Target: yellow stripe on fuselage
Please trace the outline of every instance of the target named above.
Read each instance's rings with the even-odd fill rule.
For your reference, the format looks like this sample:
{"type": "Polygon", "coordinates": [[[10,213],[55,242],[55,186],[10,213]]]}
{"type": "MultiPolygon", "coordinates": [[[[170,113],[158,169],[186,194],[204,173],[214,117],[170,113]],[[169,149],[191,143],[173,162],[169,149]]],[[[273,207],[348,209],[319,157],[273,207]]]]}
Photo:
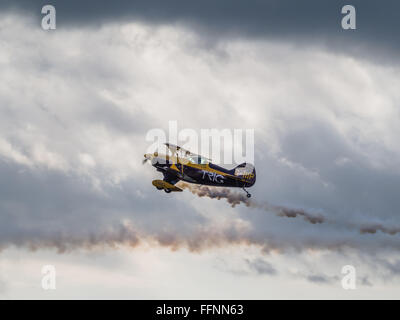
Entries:
{"type": "Polygon", "coordinates": [[[250,181],[244,178],[241,178],[219,170],[214,169],[209,166],[209,164],[195,164],[187,162],[189,163],[185,164],[187,166],[202,170],[206,170],[205,171],[214,173],[230,178],[238,180],[244,182],[250,182],[250,181]]]}
{"type": "MultiPolygon", "coordinates": [[[[219,170],[214,169],[209,166],[209,164],[197,164],[189,162],[187,159],[182,158],[174,156],[164,155],[160,155],[157,157],[164,158],[167,160],[172,162],[170,168],[179,172],[180,171],[176,166],[177,162],[186,166],[209,172],[215,173],[220,175],[238,180],[244,182],[251,182],[245,178],[247,177],[245,177],[241,178],[219,170]]],[[[248,177],[251,179],[251,173],[248,177]]]]}

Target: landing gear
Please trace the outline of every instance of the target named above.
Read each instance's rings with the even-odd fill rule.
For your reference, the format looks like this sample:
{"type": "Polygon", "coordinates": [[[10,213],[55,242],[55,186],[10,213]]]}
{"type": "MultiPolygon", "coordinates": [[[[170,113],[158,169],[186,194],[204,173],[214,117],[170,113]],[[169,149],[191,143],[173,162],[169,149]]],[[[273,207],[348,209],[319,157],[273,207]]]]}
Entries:
{"type": "Polygon", "coordinates": [[[243,186],[243,189],[246,193],[247,198],[250,198],[251,196],[251,195],[243,186]]]}
{"type": "Polygon", "coordinates": [[[162,190],[164,188],[160,187],[156,187],[157,190],[162,190]]]}
{"type": "Polygon", "coordinates": [[[163,190],[167,193],[170,193],[171,191],[171,190],[166,188],[163,190]]]}

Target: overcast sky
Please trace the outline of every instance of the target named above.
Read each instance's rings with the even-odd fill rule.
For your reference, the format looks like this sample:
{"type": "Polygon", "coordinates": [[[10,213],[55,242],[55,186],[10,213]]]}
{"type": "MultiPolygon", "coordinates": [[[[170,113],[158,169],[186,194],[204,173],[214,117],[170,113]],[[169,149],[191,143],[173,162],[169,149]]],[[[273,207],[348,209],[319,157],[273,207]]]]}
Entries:
{"type": "Polygon", "coordinates": [[[400,169],[399,66],[398,58],[399,4],[394,1],[353,1],[357,14],[357,30],[343,30],[341,26],[343,1],[305,1],[292,4],[288,1],[151,1],[85,1],[52,1],[57,11],[57,30],[44,31],[41,27],[41,1],[2,1],[0,15],[0,244],[0,298],[396,298],[400,289],[400,239],[400,169]],[[145,136],[152,127],[167,130],[169,120],[177,121],[179,129],[254,129],[257,182],[250,190],[254,199],[251,207],[243,204],[232,207],[224,200],[200,198],[188,191],[167,194],[156,191],[150,181],[161,177],[152,167],[140,164],[148,146],[145,136]],[[56,265],[58,289],[50,292],[40,289],[41,267],[46,264],[56,265]],[[301,209],[308,214],[322,217],[322,223],[312,224],[302,215],[292,218],[277,215],[268,205],[301,209]],[[341,289],[342,267],[351,264],[357,269],[357,290],[341,289]]]}

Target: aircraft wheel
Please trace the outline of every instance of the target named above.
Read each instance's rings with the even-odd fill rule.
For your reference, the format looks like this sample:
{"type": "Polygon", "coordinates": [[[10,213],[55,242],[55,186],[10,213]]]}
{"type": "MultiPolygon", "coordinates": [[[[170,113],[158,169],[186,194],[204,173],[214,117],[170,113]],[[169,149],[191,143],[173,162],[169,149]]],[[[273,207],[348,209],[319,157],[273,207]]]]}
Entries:
{"type": "Polygon", "coordinates": [[[163,190],[167,193],[170,193],[172,191],[169,189],[165,189],[163,190]]]}
{"type": "Polygon", "coordinates": [[[251,196],[251,194],[247,194],[247,198],[250,198],[251,196]]]}
{"type": "Polygon", "coordinates": [[[157,190],[162,190],[164,188],[160,187],[156,187],[157,190]]]}

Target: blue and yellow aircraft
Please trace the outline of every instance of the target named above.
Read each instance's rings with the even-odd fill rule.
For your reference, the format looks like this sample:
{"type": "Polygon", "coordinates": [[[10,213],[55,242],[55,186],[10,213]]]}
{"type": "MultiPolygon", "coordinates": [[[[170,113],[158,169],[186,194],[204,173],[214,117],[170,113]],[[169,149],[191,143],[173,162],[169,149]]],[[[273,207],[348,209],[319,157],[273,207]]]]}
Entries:
{"type": "Polygon", "coordinates": [[[155,180],[151,183],[159,190],[163,190],[167,193],[174,191],[182,191],[182,189],[174,185],[180,180],[191,183],[206,185],[228,187],[241,187],[250,199],[251,194],[245,189],[254,185],[256,180],[256,173],[254,165],[247,163],[242,163],[233,169],[229,170],[211,163],[210,159],[201,156],[193,153],[178,146],[168,143],[164,143],[168,148],[170,154],[164,155],[157,152],[145,154],[143,163],[149,161],[158,171],[163,173],[164,180],[155,180]]]}

